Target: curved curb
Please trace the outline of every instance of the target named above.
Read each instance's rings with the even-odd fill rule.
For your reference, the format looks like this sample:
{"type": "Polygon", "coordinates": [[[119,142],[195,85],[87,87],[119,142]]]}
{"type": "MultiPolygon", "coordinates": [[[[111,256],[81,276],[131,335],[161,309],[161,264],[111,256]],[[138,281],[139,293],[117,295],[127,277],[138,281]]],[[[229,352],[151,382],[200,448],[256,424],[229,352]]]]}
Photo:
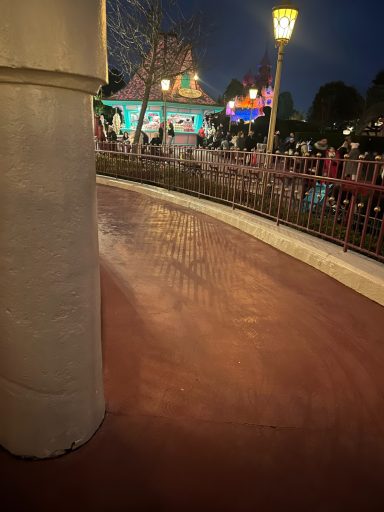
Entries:
{"type": "Polygon", "coordinates": [[[97,184],[111,186],[137,192],[206,214],[230,225],[313,267],[366,297],[384,306],[384,265],[352,251],[344,253],[341,247],[285,226],[278,226],[273,222],[258,216],[205,200],[153,186],[111,178],[97,176],[97,184]]]}

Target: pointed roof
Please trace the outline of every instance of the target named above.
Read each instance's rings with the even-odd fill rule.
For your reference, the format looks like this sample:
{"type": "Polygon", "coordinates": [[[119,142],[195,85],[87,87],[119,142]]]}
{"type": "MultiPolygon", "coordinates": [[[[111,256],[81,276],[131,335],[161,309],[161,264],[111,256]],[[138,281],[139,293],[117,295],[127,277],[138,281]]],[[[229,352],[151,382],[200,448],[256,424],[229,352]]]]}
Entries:
{"type": "MultiPolygon", "coordinates": [[[[193,86],[192,88],[200,93],[200,96],[196,98],[188,98],[179,94],[179,90],[177,87],[177,83],[182,80],[179,76],[174,79],[171,82],[170,92],[166,94],[166,100],[170,102],[186,104],[203,105],[218,105],[201,87],[197,81],[193,84],[194,80],[192,78],[191,82],[193,86]]],[[[125,87],[107,99],[110,100],[137,101],[141,101],[143,97],[145,85],[136,73],[125,87]]],[[[161,84],[154,84],[151,88],[149,97],[149,101],[163,101],[163,97],[161,88],[161,84]]]]}
{"type": "Polygon", "coordinates": [[[268,49],[268,45],[266,45],[266,49],[263,58],[260,63],[260,67],[271,67],[271,65],[269,57],[268,49]]]}
{"type": "MultiPolygon", "coordinates": [[[[170,91],[166,95],[166,101],[171,102],[184,104],[203,105],[215,106],[218,103],[210,97],[202,88],[199,83],[194,77],[196,71],[193,60],[192,52],[189,47],[178,62],[173,62],[171,67],[175,70],[169,74],[176,75],[171,81],[170,91]]],[[[145,75],[144,66],[132,77],[132,78],[125,87],[107,99],[108,100],[133,101],[141,101],[144,95],[145,85],[143,79],[139,77],[145,75]]],[[[153,85],[150,90],[149,101],[163,101],[163,95],[160,82],[153,85]]],[[[168,50],[169,46],[167,42],[167,35],[164,35],[164,42],[160,46],[157,59],[171,60],[172,56],[168,50]]]]}

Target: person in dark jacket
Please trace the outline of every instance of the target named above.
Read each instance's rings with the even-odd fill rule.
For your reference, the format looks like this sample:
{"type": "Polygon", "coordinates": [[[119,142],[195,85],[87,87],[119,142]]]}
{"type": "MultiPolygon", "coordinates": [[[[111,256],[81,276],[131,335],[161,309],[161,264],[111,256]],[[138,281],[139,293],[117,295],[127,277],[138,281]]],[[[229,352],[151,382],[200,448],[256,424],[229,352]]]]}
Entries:
{"type": "Polygon", "coordinates": [[[117,140],[117,135],[115,131],[111,128],[108,135],[109,135],[109,140],[112,142],[116,142],[117,140]]]}
{"type": "Polygon", "coordinates": [[[169,143],[170,145],[174,143],[175,137],[175,135],[174,126],[172,122],[169,122],[168,129],[168,133],[169,143]]]}
{"type": "Polygon", "coordinates": [[[294,133],[290,133],[289,137],[286,138],[284,146],[285,151],[289,152],[289,154],[293,154],[295,152],[296,146],[296,142],[294,133]]]}
{"type": "Polygon", "coordinates": [[[163,143],[164,137],[164,123],[161,123],[159,129],[159,137],[161,141],[161,143],[163,143]]]}
{"type": "Polygon", "coordinates": [[[236,145],[237,143],[237,148],[239,151],[243,151],[245,147],[245,139],[243,131],[240,131],[238,134],[237,140],[236,145]]]}
{"type": "Polygon", "coordinates": [[[158,146],[162,144],[161,140],[158,133],[155,133],[152,139],[151,138],[151,143],[149,143],[153,146],[154,145],[158,145],[158,146]]]}
{"type": "Polygon", "coordinates": [[[280,131],[276,131],[274,135],[273,142],[273,153],[275,153],[280,150],[280,131]]]}
{"type": "Polygon", "coordinates": [[[143,146],[144,145],[148,145],[149,143],[149,138],[147,134],[143,131],[141,131],[142,137],[143,146]]]}
{"type": "Polygon", "coordinates": [[[247,136],[245,142],[245,148],[247,152],[251,152],[256,146],[256,142],[255,138],[254,133],[252,130],[247,136]]]}

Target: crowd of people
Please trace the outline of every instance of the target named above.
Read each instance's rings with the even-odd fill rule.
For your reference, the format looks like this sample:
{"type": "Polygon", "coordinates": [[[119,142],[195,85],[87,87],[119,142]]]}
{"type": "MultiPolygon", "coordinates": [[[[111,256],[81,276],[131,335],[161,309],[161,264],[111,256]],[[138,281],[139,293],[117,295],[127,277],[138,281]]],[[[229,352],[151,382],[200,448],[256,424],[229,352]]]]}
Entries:
{"type": "MultiPolygon", "coordinates": [[[[375,150],[363,151],[359,142],[352,141],[352,137],[347,136],[339,147],[334,147],[329,144],[327,139],[323,138],[315,142],[311,140],[297,140],[294,133],[290,133],[286,139],[281,141],[280,133],[276,131],[274,139],[274,153],[291,156],[316,157],[317,161],[317,170],[318,174],[332,178],[347,178],[356,179],[359,167],[364,169],[365,178],[369,179],[371,174],[373,178],[375,163],[380,162],[384,162],[384,155],[375,150]],[[366,165],[358,165],[364,162],[366,165]]],[[[382,168],[377,177],[378,185],[383,183],[383,170],[382,168]]]]}
{"type": "Polygon", "coordinates": [[[197,137],[197,148],[216,149],[221,149],[225,150],[234,149],[241,151],[251,151],[257,149],[261,151],[266,142],[265,137],[260,133],[256,134],[253,130],[239,129],[235,135],[232,131],[225,130],[223,124],[216,125],[208,121],[199,129],[197,137]]]}
{"type": "MultiPolygon", "coordinates": [[[[348,178],[355,179],[359,166],[359,162],[364,161],[368,164],[363,167],[371,173],[373,168],[369,163],[383,162],[383,169],[379,172],[376,182],[380,184],[384,183],[384,154],[374,150],[363,151],[358,142],[354,142],[349,135],[338,148],[329,144],[327,139],[323,138],[317,141],[300,139],[292,132],[286,138],[282,137],[279,131],[275,131],[273,143],[273,154],[291,157],[300,156],[314,159],[313,166],[317,168],[315,173],[332,178],[348,178]]],[[[242,152],[266,152],[266,137],[258,133],[243,124],[238,125],[237,133],[233,131],[234,126],[226,130],[223,124],[215,122],[207,117],[197,134],[197,148],[211,150],[221,150],[225,152],[232,150],[242,152]]],[[[150,138],[143,130],[140,136],[139,145],[152,146],[173,145],[175,141],[175,131],[173,123],[169,122],[166,127],[161,123],[158,132],[154,132],[150,138]]],[[[128,132],[124,132],[123,137],[119,140],[123,145],[125,152],[130,152],[133,141],[128,132]]],[[[116,142],[118,137],[110,124],[105,138],[110,142],[116,142]]]]}
{"type": "MultiPolygon", "coordinates": [[[[310,157],[314,158],[313,166],[317,168],[317,173],[333,178],[338,178],[342,177],[354,179],[358,171],[359,161],[372,162],[384,162],[384,154],[374,150],[364,151],[358,142],[352,141],[352,137],[347,136],[339,147],[331,146],[327,139],[323,138],[317,141],[299,139],[294,133],[290,133],[287,137],[283,138],[279,131],[275,131],[273,143],[273,151],[274,155],[310,157]]],[[[197,140],[197,147],[201,148],[221,150],[225,151],[229,150],[253,152],[254,151],[265,152],[267,139],[260,133],[256,134],[253,130],[245,130],[241,126],[235,135],[232,131],[225,131],[223,124],[215,125],[208,121],[199,129],[197,140]]],[[[381,185],[384,181],[384,168],[377,178],[381,185]]]]}
{"type": "MultiPolygon", "coordinates": [[[[162,145],[165,143],[171,146],[175,141],[175,131],[173,123],[170,121],[167,126],[166,134],[166,138],[164,141],[164,123],[160,123],[159,131],[152,134],[151,139],[142,129],[138,144],[141,145],[162,145]]],[[[103,130],[100,130],[101,136],[97,138],[102,142],[106,141],[111,143],[119,141],[129,150],[133,142],[133,136],[132,139],[126,130],[120,140],[114,129],[113,125],[108,125],[106,130],[103,125],[103,130]]]]}

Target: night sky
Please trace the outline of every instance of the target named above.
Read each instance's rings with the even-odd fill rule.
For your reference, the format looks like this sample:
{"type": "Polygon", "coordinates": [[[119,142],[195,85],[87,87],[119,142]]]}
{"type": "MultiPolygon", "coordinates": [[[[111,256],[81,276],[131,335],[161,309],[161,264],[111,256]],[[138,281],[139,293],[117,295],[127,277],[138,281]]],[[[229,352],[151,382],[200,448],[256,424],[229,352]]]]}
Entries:
{"type": "MultiPolygon", "coordinates": [[[[300,12],[292,40],[286,50],[281,91],[288,90],[292,93],[296,109],[304,112],[308,110],[319,87],[329,81],[342,80],[349,85],[354,85],[363,95],[378,71],[384,67],[384,0],[368,0],[361,2],[354,0],[300,0],[295,3],[298,7],[300,12]]],[[[198,8],[203,11],[209,28],[204,62],[199,72],[206,89],[214,98],[223,93],[231,78],[237,78],[241,80],[250,67],[255,72],[268,44],[271,63],[275,66],[276,52],[274,46],[271,11],[272,7],[277,3],[271,0],[180,0],[188,13],[198,8]]]]}

